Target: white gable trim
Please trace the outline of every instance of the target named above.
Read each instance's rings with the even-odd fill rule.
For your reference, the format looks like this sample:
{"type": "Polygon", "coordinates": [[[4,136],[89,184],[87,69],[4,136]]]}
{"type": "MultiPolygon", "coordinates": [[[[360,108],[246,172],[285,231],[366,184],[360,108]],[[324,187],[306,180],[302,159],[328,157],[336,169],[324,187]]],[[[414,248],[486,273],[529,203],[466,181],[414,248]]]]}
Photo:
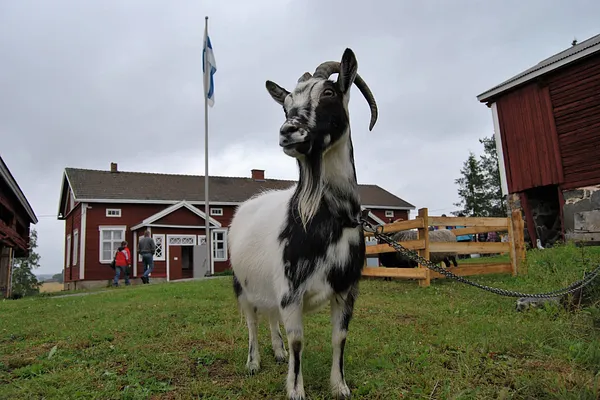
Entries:
{"type": "Polygon", "coordinates": [[[210,225],[220,228],[221,227],[221,223],[211,217],[207,218],[206,214],[184,200],[183,200],[145,219],[139,224],[135,226],[131,227],[131,230],[135,230],[145,226],[151,225],[158,220],[183,207],[187,208],[190,211],[200,217],[206,221],[208,219],[210,225]]]}

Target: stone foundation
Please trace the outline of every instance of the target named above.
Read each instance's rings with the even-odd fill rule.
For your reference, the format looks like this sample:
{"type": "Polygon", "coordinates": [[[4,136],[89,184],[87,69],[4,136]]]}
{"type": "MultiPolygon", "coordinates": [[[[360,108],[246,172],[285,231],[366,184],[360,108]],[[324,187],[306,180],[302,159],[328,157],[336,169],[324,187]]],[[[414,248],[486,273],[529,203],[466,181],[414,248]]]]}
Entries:
{"type": "Polygon", "coordinates": [[[600,185],[596,185],[562,192],[565,200],[565,204],[563,208],[565,236],[568,240],[595,241],[600,241],[600,185]]]}

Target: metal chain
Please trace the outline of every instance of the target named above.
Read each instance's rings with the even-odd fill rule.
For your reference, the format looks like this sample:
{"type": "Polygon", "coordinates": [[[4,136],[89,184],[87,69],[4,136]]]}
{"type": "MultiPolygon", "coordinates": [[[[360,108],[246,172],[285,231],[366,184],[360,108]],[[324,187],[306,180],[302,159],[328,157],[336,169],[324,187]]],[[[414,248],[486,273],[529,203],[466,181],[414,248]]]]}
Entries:
{"type": "Polygon", "coordinates": [[[499,288],[494,288],[471,281],[454,274],[446,269],[435,264],[419,255],[415,252],[407,249],[387,235],[383,233],[383,225],[374,226],[363,217],[361,223],[366,231],[373,233],[374,237],[382,240],[392,247],[399,253],[434,271],[463,283],[494,293],[502,296],[515,297],[542,298],[554,298],[575,292],[592,282],[600,273],[600,265],[584,278],[564,288],[550,292],[540,293],[534,294],[522,293],[499,288]]]}

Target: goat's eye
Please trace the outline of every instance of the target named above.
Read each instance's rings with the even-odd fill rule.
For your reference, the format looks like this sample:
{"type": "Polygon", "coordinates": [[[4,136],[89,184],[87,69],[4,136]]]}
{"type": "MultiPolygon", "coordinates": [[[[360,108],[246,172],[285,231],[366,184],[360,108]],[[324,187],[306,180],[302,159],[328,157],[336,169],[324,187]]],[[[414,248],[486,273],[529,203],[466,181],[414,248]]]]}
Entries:
{"type": "Polygon", "coordinates": [[[332,89],[325,89],[322,94],[324,98],[325,97],[331,97],[335,96],[335,91],[332,89]]]}

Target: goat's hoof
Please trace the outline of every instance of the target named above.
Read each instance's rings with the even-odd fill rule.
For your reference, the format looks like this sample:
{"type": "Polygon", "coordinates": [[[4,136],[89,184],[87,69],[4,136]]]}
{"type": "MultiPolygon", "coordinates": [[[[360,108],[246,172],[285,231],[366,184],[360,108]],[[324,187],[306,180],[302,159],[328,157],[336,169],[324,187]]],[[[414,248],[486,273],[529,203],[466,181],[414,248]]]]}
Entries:
{"type": "Polygon", "coordinates": [[[351,392],[347,385],[343,383],[333,387],[332,392],[334,398],[338,400],[349,400],[351,397],[351,392]]]}
{"type": "Polygon", "coordinates": [[[276,355],[275,358],[276,363],[279,364],[287,363],[287,356],[283,355],[276,355]]]}
{"type": "Polygon", "coordinates": [[[254,375],[260,370],[260,366],[258,362],[252,362],[246,364],[246,368],[248,372],[250,375],[254,375]]]}
{"type": "Polygon", "coordinates": [[[305,395],[303,390],[294,390],[288,394],[288,400],[305,400],[305,395]]]}

